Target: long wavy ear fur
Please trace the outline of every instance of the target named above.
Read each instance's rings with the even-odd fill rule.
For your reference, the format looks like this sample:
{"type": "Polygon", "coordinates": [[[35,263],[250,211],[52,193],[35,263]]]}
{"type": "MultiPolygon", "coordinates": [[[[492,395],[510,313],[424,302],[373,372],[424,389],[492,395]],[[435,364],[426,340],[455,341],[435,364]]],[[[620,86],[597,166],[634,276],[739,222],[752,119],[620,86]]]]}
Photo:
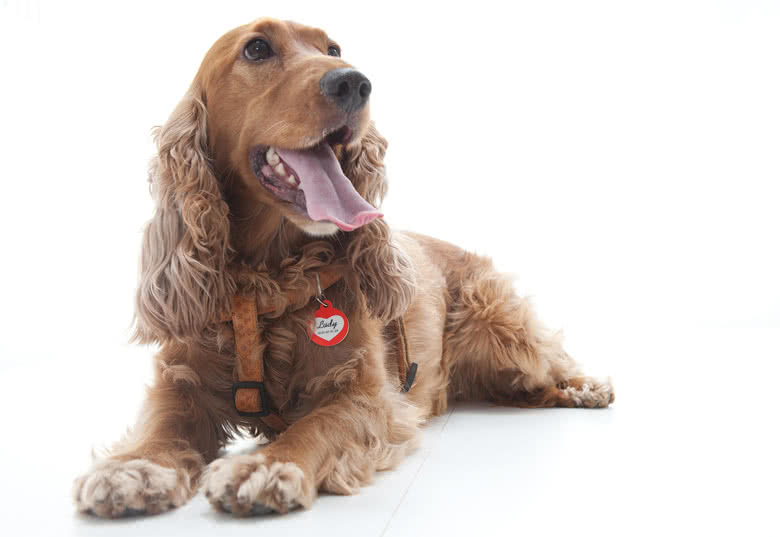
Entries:
{"type": "MultiPolygon", "coordinates": [[[[388,224],[382,219],[378,219],[350,233],[346,256],[357,274],[368,311],[373,317],[387,321],[402,316],[414,297],[415,279],[411,260],[394,242],[388,224]]],[[[362,197],[379,208],[387,190],[384,162],[384,157],[387,147],[387,141],[378,131],[372,122],[358,147],[347,151],[344,160],[344,170],[362,197]]]]}
{"type": "Polygon", "coordinates": [[[158,153],[150,165],[151,191],[157,205],[155,215],[145,228],[142,248],[140,281],[136,299],[136,339],[144,342],[181,340],[200,333],[217,314],[227,308],[227,302],[235,290],[235,285],[225,269],[230,260],[228,206],[223,198],[208,156],[206,104],[195,83],[173,112],[165,125],[156,130],[155,137],[158,153]]]}

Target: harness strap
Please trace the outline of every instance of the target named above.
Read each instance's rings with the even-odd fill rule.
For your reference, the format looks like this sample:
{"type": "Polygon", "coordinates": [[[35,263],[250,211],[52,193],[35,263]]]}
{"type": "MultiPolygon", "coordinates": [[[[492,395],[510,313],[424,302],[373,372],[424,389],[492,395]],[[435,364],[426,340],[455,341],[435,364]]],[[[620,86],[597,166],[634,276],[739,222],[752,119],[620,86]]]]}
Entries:
{"type": "Polygon", "coordinates": [[[402,387],[402,392],[407,393],[411,388],[414,382],[416,376],[418,364],[410,361],[407,339],[405,329],[405,324],[403,316],[395,320],[398,340],[398,352],[399,378],[404,383],[402,387]]]}
{"type": "MultiPolygon", "coordinates": [[[[319,273],[321,288],[326,289],[340,280],[343,276],[342,271],[338,268],[328,268],[320,271],[319,273]]],[[[261,303],[257,300],[256,305],[257,316],[264,315],[275,312],[277,308],[273,305],[261,303]]],[[[293,304],[300,296],[293,291],[286,292],[287,305],[293,304]]],[[[218,321],[221,322],[229,322],[233,321],[233,317],[232,312],[225,312],[220,315],[218,321]]]]}
{"type": "Polygon", "coordinates": [[[409,356],[409,345],[406,339],[406,325],[402,316],[395,320],[398,336],[398,376],[404,384],[400,390],[405,393],[412,389],[412,384],[414,384],[414,379],[417,375],[417,362],[412,362],[409,356]]]}
{"type": "Polygon", "coordinates": [[[234,405],[239,415],[260,417],[267,425],[278,432],[285,429],[288,425],[276,414],[271,412],[264,382],[264,365],[263,356],[266,346],[265,342],[261,341],[258,323],[257,303],[255,298],[236,293],[232,300],[232,318],[235,337],[235,344],[237,359],[238,382],[233,385],[234,405]]]}
{"type": "MultiPolygon", "coordinates": [[[[257,417],[278,434],[289,426],[279,414],[271,410],[271,404],[265,388],[264,379],[264,354],[267,344],[261,337],[261,329],[257,317],[275,311],[274,307],[269,308],[258,305],[257,297],[237,293],[232,298],[232,310],[229,318],[219,318],[223,322],[232,321],[235,338],[235,347],[237,359],[237,373],[238,381],[233,386],[233,396],[235,408],[239,415],[257,417]]],[[[410,360],[403,317],[395,321],[398,342],[399,364],[399,377],[403,383],[402,392],[409,392],[417,374],[417,363],[410,360]]],[[[322,289],[326,289],[341,279],[343,275],[335,269],[325,269],[319,273],[319,281],[322,289]]],[[[294,303],[297,297],[292,293],[287,293],[288,305],[294,303]]]]}
{"type": "MultiPolygon", "coordinates": [[[[221,316],[219,322],[232,322],[235,338],[235,345],[237,360],[237,372],[238,382],[234,383],[232,390],[234,403],[237,413],[242,416],[258,417],[269,427],[278,433],[286,429],[288,425],[276,412],[272,411],[270,399],[267,394],[264,382],[264,354],[267,344],[262,338],[258,317],[275,311],[275,306],[258,304],[258,297],[237,293],[232,298],[230,314],[221,316]]],[[[343,276],[339,268],[329,268],[318,272],[321,288],[325,289],[339,281],[343,276]]],[[[287,305],[294,303],[298,297],[294,292],[287,292],[287,305]]]]}

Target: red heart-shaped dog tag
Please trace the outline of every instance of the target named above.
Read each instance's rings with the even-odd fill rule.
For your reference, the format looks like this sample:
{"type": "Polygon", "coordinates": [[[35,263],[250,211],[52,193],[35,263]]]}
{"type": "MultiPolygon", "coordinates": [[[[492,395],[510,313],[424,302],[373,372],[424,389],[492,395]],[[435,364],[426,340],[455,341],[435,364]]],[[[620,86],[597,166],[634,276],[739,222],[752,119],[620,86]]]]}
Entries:
{"type": "Polygon", "coordinates": [[[337,344],[345,338],[349,329],[349,324],[346,316],[343,312],[332,306],[331,300],[324,300],[324,304],[315,312],[313,318],[309,323],[309,334],[312,341],[318,345],[323,346],[332,346],[337,344]]]}

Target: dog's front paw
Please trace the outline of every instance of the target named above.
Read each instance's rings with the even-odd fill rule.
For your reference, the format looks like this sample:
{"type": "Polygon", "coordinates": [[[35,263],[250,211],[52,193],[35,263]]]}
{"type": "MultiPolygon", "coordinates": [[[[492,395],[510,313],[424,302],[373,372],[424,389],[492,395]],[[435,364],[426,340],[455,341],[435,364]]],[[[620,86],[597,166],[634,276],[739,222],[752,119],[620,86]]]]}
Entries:
{"type": "Polygon", "coordinates": [[[210,464],[204,475],[201,486],[206,496],[215,507],[238,516],[265,514],[273,510],[281,513],[285,513],[300,506],[310,507],[314,497],[314,488],[298,465],[291,462],[270,462],[261,452],[249,455],[241,455],[215,461],[210,464]]]}
{"type": "Polygon", "coordinates": [[[73,486],[73,498],[79,512],[90,513],[101,517],[112,518],[134,514],[156,514],[181,505],[191,496],[187,481],[173,469],[163,467],[144,459],[136,459],[122,462],[117,460],[108,459],[95,464],[90,471],[76,479],[73,486]]]}

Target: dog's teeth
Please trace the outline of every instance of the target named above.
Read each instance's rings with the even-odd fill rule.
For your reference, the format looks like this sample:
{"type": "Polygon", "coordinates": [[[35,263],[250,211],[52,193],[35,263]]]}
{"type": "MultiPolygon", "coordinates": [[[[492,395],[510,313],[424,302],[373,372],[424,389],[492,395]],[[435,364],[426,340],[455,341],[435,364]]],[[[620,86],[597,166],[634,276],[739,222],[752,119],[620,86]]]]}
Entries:
{"type": "Polygon", "coordinates": [[[276,166],[280,162],[280,158],[273,147],[269,148],[266,155],[266,159],[268,163],[272,166],[276,166]]]}
{"type": "Polygon", "coordinates": [[[276,174],[283,178],[287,176],[287,173],[283,164],[283,163],[280,162],[274,166],[274,170],[276,174]]]}
{"type": "Polygon", "coordinates": [[[295,186],[297,183],[297,182],[294,176],[290,175],[287,179],[287,182],[291,185],[295,186]]]}

